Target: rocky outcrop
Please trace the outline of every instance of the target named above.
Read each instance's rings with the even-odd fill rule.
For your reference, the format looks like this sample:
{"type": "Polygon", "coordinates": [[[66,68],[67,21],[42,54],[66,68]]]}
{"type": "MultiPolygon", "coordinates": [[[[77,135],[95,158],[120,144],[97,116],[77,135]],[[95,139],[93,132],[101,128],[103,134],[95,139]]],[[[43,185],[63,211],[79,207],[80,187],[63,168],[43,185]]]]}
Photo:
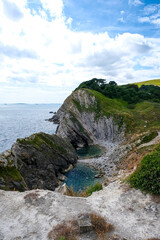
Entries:
{"type": "MultiPolygon", "coordinates": [[[[48,240],[48,234],[53,230],[55,226],[67,220],[77,220],[80,214],[95,213],[105,218],[107,222],[112,224],[114,227],[112,235],[118,235],[127,240],[135,240],[160,239],[160,204],[157,202],[153,202],[150,196],[142,194],[139,190],[129,189],[127,185],[115,180],[101,191],[93,193],[89,198],[78,198],[61,195],[60,193],[43,190],[34,190],[21,193],[20,192],[0,191],[0,212],[3,213],[0,217],[0,239],[7,240],[48,240]]],[[[79,240],[89,240],[98,239],[98,237],[87,236],[80,235],[79,240]]],[[[105,239],[109,239],[108,235],[105,239]]]]}
{"type": "Polygon", "coordinates": [[[55,135],[50,135],[43,133],[37,133],[39,134],[34,134],[27,138],[22,139],[18,139],[16,143],[14,143],[11,150],[5,158],[6,154],[7,153],[3,153],[0,157],[1,161],[0,159],[1,164],[4,163],[3,169],[9,168],[9,169],[13,168],[19,171],[21,176],[22,176],[26,185],[26,188],[31,189],[37,188],[41,189],[45,189],[54,190],[58,186],[59,180],[59,175],[62,180],[62,173],[68,169],[70,165],[75,164],[77,160],[77,156],[72,146],[68,141],[64,140],[59,137],[55,135]]]}
{"type": "Polygon", "coordinates": [[[92,93],[87,90],[80,89],[80,90],[73,92],[65,101],[61,107],[58,111],[56,115],[54,115],[52,119],[56,124],[59,122],[59,125],[57,129],[57,135],[67,139],[71,142],[73,146],[78,147],[94,143],[98,141],[104,140],[112,142],[117,142],[122,140],[124,135],[124,125],[121,121],[120,116],[117,122],[113,115],[106,115],[103,113],[103,109],[100,109],[99,103],[97,98],[92,93]]]}

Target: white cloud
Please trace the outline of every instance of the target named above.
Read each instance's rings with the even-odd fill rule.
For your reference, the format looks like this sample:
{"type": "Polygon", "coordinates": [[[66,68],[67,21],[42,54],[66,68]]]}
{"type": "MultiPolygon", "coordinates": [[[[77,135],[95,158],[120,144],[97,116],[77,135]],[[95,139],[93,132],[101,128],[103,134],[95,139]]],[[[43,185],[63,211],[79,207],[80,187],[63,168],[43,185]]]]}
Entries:
{"type": "Polygon", "coordinates": [[[160,26],[160,18],[158,18],[153,20],[152,19],[152,23],[160,26]]]}
{"type": "Polygon", "coordinates": [[[71,17],[69,17],[66,22],[68,25],[72,25],[71,24],[73,20],[71,17]]]}
{"type": "Polygon", "coordinates": [[[138,18],[139,22],[144,23],[151,22],[150,18],[148,17],[140,17],[138,18]]]}
{"type": "Polygon", "coordinates": [[[144,14],[147,15],[149,15],[155,12],[157,8],[157,5],[154,5],[153,4],[145,6],[144,10],[144,14]]]}
{"type": "Polygon", "coordinates": [[[63,1],[61,0],[41,0],[42,5],[44,9],[49,11],[51,17],[60,17],[62,16],[63,8],[63,1]]]}
{"type": "Polygon", "coordinates": [[[120,19],[119,17],[119,21],[123,23],[125,22],[124,18],[122,16],[120,19]]]}
{"type": "Polygon", "coordinates": [[[139,0],[129,0],[128,3],[130,5],[136,6],[143,5],[143,2],[139,0]]]}
{"type": "Polygon", "coordinates": [[[144,17],[139,17],[138,20],[140,23],[148,23],[153,24],[159,26],[160,24],[160,4],[152,4],[145,6],[143,13],[144,12],[143,16],[144,14],[144,17]]]}
{"type": "MultiPolygon", "coordinates": [[[[0,25],[0,59],[1,63],[0,68],[0,81],[3,86],[3,90],[1,87],[1,97],[0,101],[7,101],[7,97],[13,100],[17,95],[22,97],[16,101],[26,102],[28,93],[30,102],[33,96],[33,102],[39,102],[42,95],[47,102],[62,102],[62,99],[81,82],[95,77],[100,78],[105,78],[116,81],[119,83],[130,82],[152,78],[152,76],[159,75],[158,71],[160,59],[158,53],[160,53],[159,45],[159,39],[145,39],[142,35],[126,33],[113,38],[109,36],[107,32],[97,33],[74,31],[70,28],[72,22],[71,18],[66,19],[63,13],[63,1],[48,1],[43,0],[43,5],[44,9],[33,14],[27,7],[25,0],[12,0],[20,11],[23,17],[15,21],[6,14],[2,6],[4,0],[0,0],[0,14],[1,18],[0,25]],[[153,70],[135,71],[134,66],[138,64],[147,66],[151,60],[153,70]],[[7,95],[7,84],[14,88],[12,93],[7,95]],[[53,19],[48,19],[47,11],[49,11],[53,19]],[[48,89],[52,89],[52,93],[48,93],[48,101],[47,94],[48,89]],[[62,88],[65,92],[65,95],[62,94],[62,88]],[[51,95],[54,99],[51,101],[51,95]],[[21,99],[25,96],[24,100],[21,99]]],[[[154,21],[157,19],[151,19],[154,21]]]]}

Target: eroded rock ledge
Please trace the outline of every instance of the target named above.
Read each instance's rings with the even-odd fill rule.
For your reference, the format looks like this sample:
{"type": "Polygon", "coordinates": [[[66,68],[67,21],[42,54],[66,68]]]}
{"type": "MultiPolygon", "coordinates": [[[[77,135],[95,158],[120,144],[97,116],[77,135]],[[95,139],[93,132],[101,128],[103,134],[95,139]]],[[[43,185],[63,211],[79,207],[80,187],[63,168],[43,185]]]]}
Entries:
{"type": "Polygon", "coordinates": [[[61,138],[56,135],[51,135],[43,133],[37,133],[39,134],[34,134],[27,138],[22,139],[18,139],[17,142],[13,144],[11,151],[7,151],[0,155],[1,177],[0,181],[3,181],[0,183],[2,189],[6,189],[13,190],[14,188],[18,190],[31,189],[36,189],[34,188],[53,190],[58,186],[59,181],[59,177],[64,171],[68,169],[71,164],[75,164],[77,160],[77,156],[73,147],[68,141],[61,138]],[[19,189],[17,189],[19,185],[19,189]]]}
{"type": "MultiPolygon", "coordinates": [[[[142,194],[139,190],[129,189],[127,185],[121,184],[119,180],[115,180],[101,191],[93,193],[89,198],[77,198],[65,196],[58,193],[45,190],[34,190],[22,193],[7,191],[0,191],[0,212],[2,213],[0,219],[0,239],[7,240],[21,240],[25,239],[30,240],[48,240],[48,234],[57,224],[61,223],[65,220],[77,219],[78,215],[84,213],[89,213],[93,212],[105,217],[106,221],[114,225],[114,230],[113,234],[116,234],[128,240],[146,240],[150,238],[160,238],[160,204],[157,202],[153,202],[150,196],[142,194]]],[[[86,240],[85,236],[84,238],[80,238],[80,240],[86,240]]],[[[91,236],[88,240],[94,240],[91,236]]]]}

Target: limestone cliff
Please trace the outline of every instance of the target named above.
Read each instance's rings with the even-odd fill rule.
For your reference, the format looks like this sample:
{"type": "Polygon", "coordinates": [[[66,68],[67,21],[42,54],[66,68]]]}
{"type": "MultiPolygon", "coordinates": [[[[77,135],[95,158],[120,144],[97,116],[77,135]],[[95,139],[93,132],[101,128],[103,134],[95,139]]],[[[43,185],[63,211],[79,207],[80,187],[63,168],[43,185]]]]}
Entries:
{"type": "Polygon", "coordinates": [[[72,145],[68,142],[55,135],[51,135],[43,133],[37,133],[39,134],[34,134],[27,138],[22,139],[18,139],[16,143],[13,144],[11,151],[6,152],[0,155],[0,167],[1,165],[0,174],[0,188],[4,189],[8,189],[12,190],[14,188],[20,190],[24,190],[25,186],[29,189],[34,189],[34,188],[54,190],[58,185],[59,177],[64,170],[68,169],[70,165],[76,163],[77,157],[72,145]],[[24,184],[22,184],[22,179],[23,181],[24,184]],[[20,189],[17,188],[18,185],[20,189]]]}
{"type": "MultiPolygon", "coordinates": [[[[112,142],[118,142],[122,140],[124,135],[125,125],[122,120],[121,116],[113,114],[109,114],[109,110],[106,114],[103,110],[103,106],[100,105],[100,98],[93,93],[93,91],[86,90],[80,89],[80,90],[73,92],[65,101],[55,116],[52,117],[53,122],[57,123],[57,119],[59,119],[59,125],[57,129],[57,135],[67,139],[71,142],[73,146],[78,147],[94,143],[98,141],[105,140],[112,142]]],[[[108,106],[104,106],[105,109],[108,106]]],[[[110,105],[110,102],[107,103],[110,105]]]]}

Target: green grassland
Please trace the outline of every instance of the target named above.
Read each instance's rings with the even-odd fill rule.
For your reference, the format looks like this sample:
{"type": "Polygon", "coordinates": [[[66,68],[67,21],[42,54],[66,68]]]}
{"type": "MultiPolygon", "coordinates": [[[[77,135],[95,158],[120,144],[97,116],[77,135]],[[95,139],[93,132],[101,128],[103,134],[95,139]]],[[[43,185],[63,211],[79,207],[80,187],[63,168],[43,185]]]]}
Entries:
{"type": "MultiPolygon", "coordinates": [[[[129,105],[126,101],[115,99],[111,99],[96,91],[87,89],[83,89],[82,91],[86,91],[86,94],[88,94],[92,97],[94,96],[96,100],[94,105],[90,105],[89,109],[84,107],[86,106],[80,105],[78,107],[79,112],[86,111],[95,112],[95,118],[98,119],[104,116],[108,117],[112,116],[119,126],[120,128],[124,122],[126,126],[126,133],[142,133],[148,131],[152,131],[159,130],[160,128],[160,103],[146,101],[135,104],[133,105],[131,109],[130,104],[129,105]]],[[[77,108],[77,104],[74,100],[73,102],[76,106],[77,108]]]]}
{"type": "Polygon", "coordinates": [[[148,80],[146,81],[134,83],[139,86],[137,87],[141,87],[143,85],[151,85],[160,86],[160,79],[156,79],[152,80],[148,80]]]}

